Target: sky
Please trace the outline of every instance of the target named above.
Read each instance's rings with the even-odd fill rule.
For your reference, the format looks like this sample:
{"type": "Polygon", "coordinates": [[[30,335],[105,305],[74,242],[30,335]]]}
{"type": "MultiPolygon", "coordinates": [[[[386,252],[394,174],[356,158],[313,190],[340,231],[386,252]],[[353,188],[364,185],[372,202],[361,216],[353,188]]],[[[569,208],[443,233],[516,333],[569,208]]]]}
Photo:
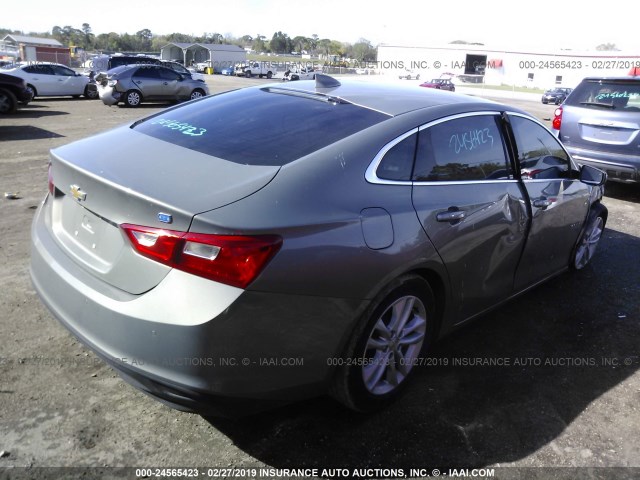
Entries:
{"type": "Polygon", "coordinates": [[[376,45],[382,43],[394,45],[436,46],[458,40],[483,43],[489,47],[508,48],[593,50],[601,43],[612,43],[626,52],[640,56],[640,28],[632,1],[612,0],[598,8],[581,1],[538,0],[521,4],[496,0],[400,1],[352,0],[189,0],[185,2],[163,0],[106,3],[95,0],[23,0],[4,2],[0,19],[0,28],[18,29],[27,33],[31,31],[50,31],[54,25],[79,27],[88,22],[95,34],[112,32],[132,34],[147,27],[154,34],[182,33],[200,35],[206,32],[237,36],[262,34],[270,39],[274,32],[281,31],[292,37],[314,35],[353,44],[362,37],[376,45]]]}

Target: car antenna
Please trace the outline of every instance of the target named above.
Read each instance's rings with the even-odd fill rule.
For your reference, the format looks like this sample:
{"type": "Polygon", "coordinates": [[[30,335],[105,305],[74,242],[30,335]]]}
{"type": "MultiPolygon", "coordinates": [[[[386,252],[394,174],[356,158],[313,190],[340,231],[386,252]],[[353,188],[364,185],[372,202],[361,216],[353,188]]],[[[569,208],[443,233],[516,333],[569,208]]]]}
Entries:
{"type": "Polygon", "coordinates": [[[341,83],[335,78],[328,75],[322,74],[316,74],[315,77],[316,84],[316,88],[333,88],[341,86],[341,83]]]}

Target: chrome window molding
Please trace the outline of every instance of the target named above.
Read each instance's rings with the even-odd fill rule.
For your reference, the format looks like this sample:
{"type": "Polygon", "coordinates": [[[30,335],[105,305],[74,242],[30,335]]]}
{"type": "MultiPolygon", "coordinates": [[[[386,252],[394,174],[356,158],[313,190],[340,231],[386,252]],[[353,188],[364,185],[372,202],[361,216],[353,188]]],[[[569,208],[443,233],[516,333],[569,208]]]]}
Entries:
{"type": "MultiPolygon", "coordinates": [[[[441,123],[462,118],[478,116],[497,116],[502,115],[502,112],[496,111],[478,111],[476,112],[468,112],[460,114],[456,114],[438,119],[427,123],[413,129],[403,134],[386,144],[378,153],[370,164],[365,173],[365,178],[368,183],[386,185],[462,185],[471,184],[510,183],[517,183],[517,180],[511,179],[474,180],[440,181],[403,181],[382,179],[377,176],[377,170],[385,155],[388,151],[403,140],[417,132],[424,130],[441,123]]],[[[525,118],[530,118],[525,115],[521,115],[525,118]]]]}

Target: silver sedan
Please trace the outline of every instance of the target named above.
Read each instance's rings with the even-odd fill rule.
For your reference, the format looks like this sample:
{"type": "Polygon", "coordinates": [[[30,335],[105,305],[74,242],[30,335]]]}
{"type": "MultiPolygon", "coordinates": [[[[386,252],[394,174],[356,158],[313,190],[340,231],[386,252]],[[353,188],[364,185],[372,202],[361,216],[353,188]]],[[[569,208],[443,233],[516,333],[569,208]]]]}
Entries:
{"type": "Polygon", "coordinates": [[[101,100],[107,105],[115,105],[121,102],[130,107],[136,107],[145,102],[193,100],[208,95],[209,91],[205,83],[180,74],[169,68],[158,65],[129,65],[115,68],[109,71],[106,77],[98,86],[98,92],[101,100]]]}

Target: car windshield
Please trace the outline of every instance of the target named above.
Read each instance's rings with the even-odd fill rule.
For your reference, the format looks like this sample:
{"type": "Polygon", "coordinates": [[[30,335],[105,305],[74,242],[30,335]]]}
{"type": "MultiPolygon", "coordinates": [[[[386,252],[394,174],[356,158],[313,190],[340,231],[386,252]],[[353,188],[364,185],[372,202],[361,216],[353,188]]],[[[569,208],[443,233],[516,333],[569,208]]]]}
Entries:
{"type": "Polygon", "coordinates": [[[252,88],[237,90],[213,96],[206,99],[162,112],[131,126],[137,131],[186,148],[241,164],[281,166],[309,154],[391,117],[385,114],[345,102],[335,102],[323,96],[312,94],[298,94],[284,89],[252,88]]]}
{"type": "Polygon", "coordinates": [[[640,79],[621,79],[619,80],[607,79],[600,80],[596,79],[587,79],[580,84],[571,94],[566,102],[567,105],[580,106],[588,108],[640,112],[640,79]]]}

